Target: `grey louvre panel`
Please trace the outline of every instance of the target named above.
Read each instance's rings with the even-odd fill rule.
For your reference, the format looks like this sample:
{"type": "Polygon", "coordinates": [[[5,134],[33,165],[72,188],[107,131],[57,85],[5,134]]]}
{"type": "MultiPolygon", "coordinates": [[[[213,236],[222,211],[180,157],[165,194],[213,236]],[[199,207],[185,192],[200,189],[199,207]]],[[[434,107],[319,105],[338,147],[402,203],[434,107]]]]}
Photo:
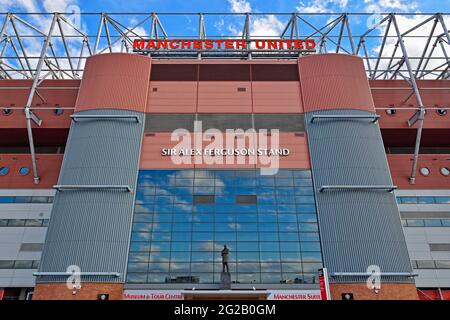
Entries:
{"type": "Polygon", "coordinates": [[[193,199],[193,203],[196,204],[207,204],[214,203],[215,199],[214,195],[194,195],[193,199]]]}
{"type": "Polygon", "coordinates": [[[450,212],[403,212],[401,210],[400,214],[402,218],[419,218],[423,219],[432,218],[450,218],[450,212]]]}
{"type": "Polygon", "coordinates": [[[239,204],[256,204],[257,200],[257,196],[255,195],[237,195],[236,198],[236,203],[239,204]]]}
{"type": "MultiPolygon", "coordinates": [[[[106,190],[74,190],[57,192],[55,197],[40,266],[39,272],[66,272],[69,266],[75,265],[80,267],[81,272],[119,272],[121,277],[101,276],[83,276],[82,281],[123,282],[126,265],[135,193],[141,142],[143,133],[144,114],[132,111],[107,109],[105,110],[92,110],[76,113],[82,115],[137,115],[141,121],[138,123],[132,119],[104,119],[100,121],[93,119],[80,119],[71,126],[68,142],[58,183],[60,185],[129,185],[133,192],[106,190]]],[[[54,276],[39,276],[37,282],[66,281],[68,277],[54,276]]]]}
{"type": "Polygon", "coordinates": [[[252,114],[198,114],[198,120],[202,122],[202,126],[203,130],[207,130],[212,128],[224,131],[227,129],[241,129],[246,130],[252,128],[252,114]]]}
{"type": "MultiPolygon", "coordinates": [[[[368,265],[378,265],[382,272],[412,272],[410,261],[402,229],[399,212],[394,194],[386,191],[346,191],[330,190],[322,193],[317,190],[323,185],[392,185],[391,178],[378,125],[372,123],[370,119],[318,119],[312,123],[310,122],[312,114],[329,115],[342,115],[349,114],[372,115],[368,112],[355,110],[328,110],[307,113],[305,121],[311,160],[323,254],[324,266],[328,268],[330,273],[339,272],[366,272],[368,265]]],[[[405,277],[400,279],[388,278],[390,281],[399,280],[410,282],[414,280],[405,277]]],[[[335,282],[350,280],[346,278],[331,278],[335,282]]]]}
{"type": "Polygon", "coordinates": [[[41,243],[22,243],[20,247],[20,251],[42,251],[43,247],[43,244],[41,243]]]}
{"type": "Polygon", "coordinates": [[[429,244],[430,250],[431,251],[450,251],[450,243],[435,243],[433,244],[429,244]]]}
{"type": "Polygon", "coordinates": [[[277,129],[283,132],[305,131],[304,122],[304,114],[254,114],[255,128],[256,130],[265,129],[277,129]]]}
{"type": "Polygon", "coordinates": [[[147,114],[145,124],[145,132],[171,132],[177,129],[182,128],[186,129],[192,132],[194,127],[195,114],[147,114]]]}

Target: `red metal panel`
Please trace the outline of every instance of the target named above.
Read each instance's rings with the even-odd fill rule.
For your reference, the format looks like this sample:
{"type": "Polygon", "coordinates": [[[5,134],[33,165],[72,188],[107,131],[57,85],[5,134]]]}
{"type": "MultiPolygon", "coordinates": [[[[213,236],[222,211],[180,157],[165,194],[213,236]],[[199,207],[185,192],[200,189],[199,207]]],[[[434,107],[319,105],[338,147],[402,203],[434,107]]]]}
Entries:
{"type": "Polygon", "coordinates": [[[303,113],[303,108],[300,96],[300,87],[298,81],[264,81],[258,82],[252,81],[253,105],[253,109],[255,113],[303,113]]]}
{"type": "Polygon", "coordinates": [[[197,82],[191,81],[173,82],[175,81],[152,81],[150,85],[147,104],[147,108],[146,112],[151,113],[195,113],[197,106],[197,82]]]}
{"type": "MultiPolygon", "coordinates": [[[[404,80],[371,80],[370,83],[372,94],[376,108],[388,108],[393,107],[397,111],[395,115],[387,115],[385,110],[376,110],[380,117],[380,128],[408,128],[407,120],[417,111],[404,109],[405,108],[417,108],[417,103],[415,95],[412,92],[411,86],[404,80]]],[[[450,107],[450,80],[417,80],[424,105],[428,108],[435,108],[439,107],[446,108],[450,107]]],[[[441,116],[434,110],[429,110],[426,115],[424,122],[424,128],[450,128],[450,110],[447,115],[441,116]]]]}
{"type": "MultiPolygon", "coordinates": [[[[43,121],[41,128],[68,128],[70,125],[70,115],[74,110],[65,110],[63,114],[59,116],[55,115],[53,109],[57,105],[62,108],[74,108],[78,91],[80,80],[44,80],[37,90],[38,94],[35,94],[31,106],[35,108],[51,108],[51,110],[40,110],[34,109],[34,111],[43,121]]],[[[23,108],[26,104],[32,83],[31,80],[0,80],[0,108],[6,107],[23,108]]],[[[14,110],[13,113],[7,116],[0,114],[0,126],[3,128],[26,128],[26,124],[23,110],[14,110]]]]}
{"type": "Polygon", "coordinates": [[[2,154],[0,160],[0,166],[7,166],[9,169],[9,173],[4,176],[0,176],[0,188],[8,189],[21,188],[33,189],[44,188],[50,188],[57,183],[63,158],[62,154],[53,155],[45,154],[37,155],[36,157],[39,173],[41,180],[39,184],[34,184],[32,177],[32,167],[31,156],[28,154],[2,154]],[[24,177],[19,174],[19,169],[25,166],[30,169],[30,173],[24,177]]]}
{"type": "Polygon", "coordinates": [[[87,60],[76,105],[76,111],[104,108],[121,109],[145,112],[150,75],[151,61],[149,57],[140,55],[115,53],[91,56],[87,60]]]}
{"type": "Polygon", "coordinates": [[[422,167],[427,167],[430,171],[430,175],[424,176],[419,173],[417,173],[415,185],[411,185],[408,180],[411,173],[413,159],[413,155],[389,154],[387,157],[394,185],[396,185],[401,189],[448,189],[450,185],[450,177],[443,176],[440,172],[440,167],[450,167],[450,154],[437,154],[439,155],[422,154],[419,156],[418,169],[422,167]]]}
{"type": "Polygon", "coordinates": [[[445,300],[450,300],[450,290],[448,289],[441,289],[442,299],[445,300]]]}
{"type": "Polygon", "coordinates": [[[437,289],[430,289],[426,290],[418,289],[418,294],[419,300],[440,300],[440,298],[439,293],[437,289]]]}
{"type": "Polygon", "coordinates": [[[362,61],[359,57],[349,55],[337,54],[320,54],[301,57],[298,61],[299,67],[300,81],[303,103],[305,112],[309,112],[321,110],[340,109],[356,109],[374,112],[374,104],[371,95],[369,85],[362,61]]]}
{"type": "Polygon", "coordinates": [[[198,113],[252,113],[251,92],[251,83],[248,81],[203,81],[198,83],[198,113]]]}

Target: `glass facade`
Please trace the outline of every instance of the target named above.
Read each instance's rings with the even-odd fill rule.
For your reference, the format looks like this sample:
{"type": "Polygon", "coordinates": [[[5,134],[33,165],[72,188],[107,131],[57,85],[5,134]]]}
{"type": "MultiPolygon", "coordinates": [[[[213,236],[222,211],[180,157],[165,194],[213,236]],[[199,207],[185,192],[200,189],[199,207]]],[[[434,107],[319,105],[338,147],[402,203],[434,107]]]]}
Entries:
{"type": "Polygon", "coordinates": [[[259,170],[211,170],[189,169],[185,170],[141,170],[139,174],[127,274],[127,283],[219,283],[222,266],[220,253],[225,243],[230,250],[229,263],[232,283],[318,283],[318,269],[322,267],[322,260],[315,203],[310,170],[282,169],[274,176],[261,176],[259,170]]]}

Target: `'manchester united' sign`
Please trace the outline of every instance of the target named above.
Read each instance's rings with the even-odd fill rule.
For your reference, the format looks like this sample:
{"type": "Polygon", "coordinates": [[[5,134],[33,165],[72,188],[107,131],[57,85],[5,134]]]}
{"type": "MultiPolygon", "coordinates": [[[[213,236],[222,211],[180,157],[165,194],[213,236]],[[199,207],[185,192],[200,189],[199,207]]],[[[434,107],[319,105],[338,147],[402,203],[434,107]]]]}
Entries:
{"type": "Polygon", "coordinates": [[[189,40],[171,39],[135,39],[133,43],[133,52],[167,51],[221,51],[250,50],[273,51],[279,50],[300,51],[314,51],[316,46],[315,40],[309,39],[294,39],[290,40],[282,39],[264,39],[255,40],[233,39],[193,39],[189,40]]]}

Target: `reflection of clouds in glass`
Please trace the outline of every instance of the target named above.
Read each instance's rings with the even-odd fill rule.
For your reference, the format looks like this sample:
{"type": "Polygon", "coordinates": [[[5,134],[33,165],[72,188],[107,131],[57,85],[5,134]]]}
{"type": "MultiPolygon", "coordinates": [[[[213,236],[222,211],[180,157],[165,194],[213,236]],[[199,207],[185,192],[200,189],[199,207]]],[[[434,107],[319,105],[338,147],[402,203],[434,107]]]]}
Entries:
{"type": "Polygon", "coordinates": [[[176,272],[189,272],[189,263],[185,263],[175,262],[172,261],[170,264],[170,271],[171,273],[176,272]]]}
{"type": "Polygon", "coordinates": [[[150,255],[150,262],[169,262],[169,257],[168,253],[155,252],[151,252],[150,255]],[[166,255],[168,256],[163,256],[166,255]]]}
{"type": "Polygon", "coordinates": [[[302,272],[302,267],[301,263],[283,263],[282,267],[283,269],[283,273],[286,272],[295,273],[293,272],[298,272],[298,273],[302,272]]]}
{"type": "Polygon", "coordinates": [[[292,225],[288,225],[286,228],[287,231],[292,231],[294,232],[298,230],[297,225],[293,224],[292,225]]]}
{"type": "MultiPolygon", "coordinates": [[[[222,272],[221,251],[225,243],[231,250],[230,268],[240,283],[274,283],[295,281],[300,270],[302,261],[321,262],[320,252],[311,252],[311,256],[300,253],[298,237],[293,237],[292,229],[304,240],[318,240],[318,234],[314,237],[307,236],[302,230],[298,233],[297,216],[290,213],[310,213],[308,217],[303,217],[301,222],[315,221],[314,198],[301,197],[301,205],[296,206],[286,199],[288,192],[293,193],[293,189],[275,187],[277,181],[284,185],[285,181],[273,177],[262,182],[251,170],[248,174],[241,170],[151,170],[145,173],[145,178],[139,177],[135,210],[135,223],[140,222],[133,232],[138,237],[137,232],[149,232],[154,221],[154,233],[150,233],[154,246],[150,254],[150,241],[148,241],[147,258],[143,256],[130,257],[130,263],[136,263],[150,261],[148,282],[165,283],[169,277],[169,282],[176,282],[177,277],[189,277],[189,264],[191,274],[202,277],[201,282],[209,282],[213,275],[203,278],[202,274],[193,272],[211,272],[213,267],[215,274],[222,272]],[[256,205],[235,204],[235,194],[257,194],[261,201],[256,205]],[[193,204],[193,195],[198,193],[216,196],[215,204],[193,204]],[[181,247],[171,245],[170,240],[186,244],[192,241],[192,250],[172,251],[181,247]],[[209,231],[200,233],[185,232],[190,225],[195,230],[209,231]],[[276,200],[276,188],[280,189],[283,197],[276,200]],[[258,241],[258,246],[242,243],[246,241],[258,241]],[[214,230],[202,227],[215,222],[214,230]],[[237,251],[237,248],[250,250],[254,251],[237,251]],[[292,240],[298,243],[292,248],[292,240]],[[284,242],[279,243],[279,235],[284,242]],[[277,221],[281,223],[277,229],[277,221]],[[170,262],[170,269],[166,268],[170,262]]],[[[214,282],[220,282],[220,276],[214,282]]],[[[179,281],[190,282],[186,279],[179,281]]],[[[310,250],[316,249],[308,246],[310,250]]]]}
{"type": "Polygon", "coordinates": [[[229,223],[228,226],[230,229],[235,230],[239,230],[241,227],[242,226],[238,223],[229,223]]]}
{"type": "Polygon", "coordinates": [[[258,273],[248,274],[243,274],[239,273],[242,271],[239,271],[238,277],[238,281],[241,283],[258,283],[260,282],[260,278],[258,273]]]}
{"type": "Polygon", "coordinates": [[[157,245],[153,244],[152,243],[151,250],[154,252],[156,252],[161,250],[161,247],[157,245]]]}
{"type": "Polygon", "coordinates": [[[223,248],[223,245],[217,243],[213,241],[206,241],[201,244],[200,249],[203,251],[216,251],[220,252],[223,248]]]}
{"type": "Polygon", "coordinates": [[[148,262],[149,260],[149,254],[147,253],[131,253],[130,256],[130,262],[148,262]]]}
{"type": "Polygon", "coordinates": [[[136,204],[135,207],[135,212],[144,213],[152,213],[153,211],[153,204],[136,204]]]}

